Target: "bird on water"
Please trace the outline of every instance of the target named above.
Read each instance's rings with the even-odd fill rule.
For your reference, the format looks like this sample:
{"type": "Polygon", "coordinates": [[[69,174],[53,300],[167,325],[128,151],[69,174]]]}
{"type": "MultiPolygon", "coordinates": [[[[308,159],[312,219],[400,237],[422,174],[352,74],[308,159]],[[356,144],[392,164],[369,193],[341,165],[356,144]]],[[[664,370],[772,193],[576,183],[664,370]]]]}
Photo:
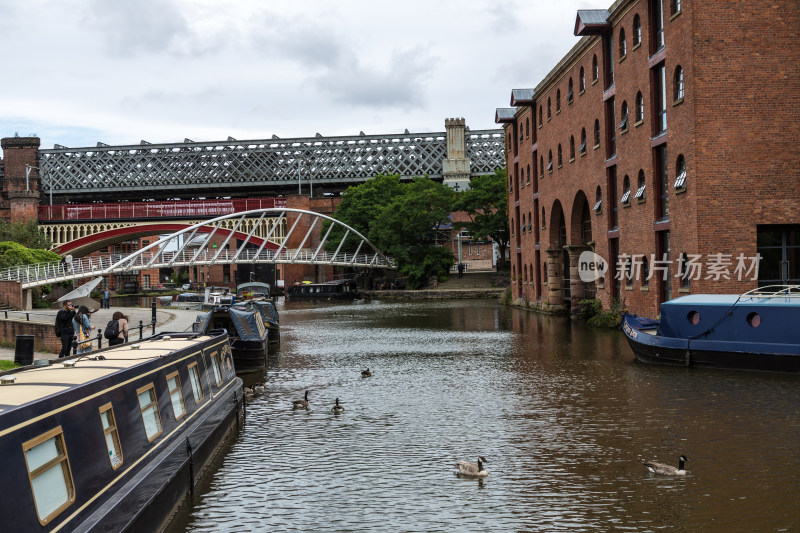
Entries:
{"type": "Polygon", "coordinates": [[[464,461],[460,461],[455,464],[457,471],[457,475],[472,477],[485,477],[489,474],[483,466],[483,462],[487,462],[486,458],[480,455],[476,463],[464,461]]]}
{"type": "Polygon", "coordinates": [[[677,468],[673,466],[651,461],[643,461],[642,464],[652,473],[669,476],[686,475],[685,464],[689,459],[685,455],[681,455],[679,459],[679,464],[677,468]]]}
{"type": "Polygon", "coordinates": [[[339,404],[339,398],[336,398],[335,403],[331,410],[333,414],[340,414],[344,412],[344,407],[339,404]]]}
{"type": "Polygon", "coordinates": [[[293,408],[296,409],[307,409],[309,404],[308,397],[308,392],[306,389],[305,393],[304,398],[303,400],[294,400],[293,403],[293,408]]]}
{"type": "Polygon", "coordinates": [[[361,376],[362,378],[371,377],[372,375],[372,374],[368,367],[366,370],[362,370],[361,372],[361,376]]]}

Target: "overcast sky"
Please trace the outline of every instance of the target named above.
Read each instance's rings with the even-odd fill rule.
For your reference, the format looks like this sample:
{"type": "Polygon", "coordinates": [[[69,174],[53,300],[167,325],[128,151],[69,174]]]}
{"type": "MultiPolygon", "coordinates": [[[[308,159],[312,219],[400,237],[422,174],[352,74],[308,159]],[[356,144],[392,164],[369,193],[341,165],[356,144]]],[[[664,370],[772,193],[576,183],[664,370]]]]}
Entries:
{"type": "Polygon", "coordinates": [[[52,148],[54,143],[75,147],[95,146],[98,141],[113,144],[180,142],[187,138],[197,141],[291,137],[373,134],[443,131],[445,117],[464,117],[471,130],[494,128],[494,108],[508,106],[511,88],[534,87],[578,40],[572,34],[577,8],[607,8],[612,1],[560,0],[379,1],[359,0],[277,2],[265,0],[0,0],[0,41],[3,47],[0,89],[0,137],[35,134],[42,138],[42,148],[52,148]]]}

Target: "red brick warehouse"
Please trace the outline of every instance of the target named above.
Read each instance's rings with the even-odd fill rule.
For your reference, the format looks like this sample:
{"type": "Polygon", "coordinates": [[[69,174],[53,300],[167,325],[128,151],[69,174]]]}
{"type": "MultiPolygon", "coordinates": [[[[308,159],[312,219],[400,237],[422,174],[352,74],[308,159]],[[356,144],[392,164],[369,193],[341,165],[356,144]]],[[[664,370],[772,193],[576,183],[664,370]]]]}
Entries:
{"type": "Polygon", "coordinates": [[[608,9],[578,11],[574,32],[581,39],[534,89],[512,89],[511,108],[498,108],[495,121],[504,125],[509,175],[509,214],[512,237],[512,290],[515,301],[546,309],[575,308],[579,300],[595,296],[608,308],[612,299],[621,299],[631,311],[650,316],[657,316],[659,302],[689,293],[740,293],[766,283],[800,282],[800,49],[800,6],[796,1],[660,0],[618,0],[608,9]],[[591,249],[607,261],[610,270],[595,283],[585,283],[579,274],[578,256],[591,249]],[[758,253],[762,256],[757,273],[752,268],[758,253]]]}

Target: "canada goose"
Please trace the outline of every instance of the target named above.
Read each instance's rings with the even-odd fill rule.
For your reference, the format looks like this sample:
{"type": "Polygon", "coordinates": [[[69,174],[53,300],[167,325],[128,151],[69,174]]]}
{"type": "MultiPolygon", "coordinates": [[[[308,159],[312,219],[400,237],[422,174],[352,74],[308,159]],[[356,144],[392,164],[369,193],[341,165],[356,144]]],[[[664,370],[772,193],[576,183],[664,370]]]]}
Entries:
{"type": "Polygon", "coordinates": [[[476,463],[464,461],[458,461],[455,465],[458,470],[457,474],[459,475],[473,477],[484,477],[488,476],[488,472],[483,467],[483,462],[487,462],[486,458],[480,455],[476,463]]]}
{"type": "Polygon", "coordinates": [[[671,476],[678,475],[686,475],[686,472],[684,463],[690,461],[685,455],[681,455],[679,459],[679,465],[676,469],[676,467],[656,462],[642,461],[643,465],[652,473],[671,476]]]}
{"type": "Polygon", "coordinates": [[[344,412],[344,407],[339,404],[339,400],[340,399],[336,398],[335,403],[331,410],[333,414],[340,414],[344,412]]]}
{"type": "Polygon", "coordinates": [[[362,370],[361,372],[361,376],[362,378],[371,377],[372,375],[372,374],[368,367],[366,370],[362,370]]]}
{"type": "Polygon", "coordinates": [[[303,400],[297,400],[293,401],[293,408],[296,409],[302,408],[303,409],[307,409],[309,404],[308,397],[308,392],[306,389],[305,393],[304,398],[303,400]]]}

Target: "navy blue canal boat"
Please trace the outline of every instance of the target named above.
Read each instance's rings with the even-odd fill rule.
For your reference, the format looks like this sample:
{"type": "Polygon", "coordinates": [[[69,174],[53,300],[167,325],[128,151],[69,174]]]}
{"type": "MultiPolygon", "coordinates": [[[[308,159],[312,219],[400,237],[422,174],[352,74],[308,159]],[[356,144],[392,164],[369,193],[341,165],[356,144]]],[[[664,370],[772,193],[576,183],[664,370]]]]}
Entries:
{"type": "Polygon", "coordinates": [[[228,334],[231,350],[236,372],[247,372],[259,370],[265,368],[268,349],[268,330],[259,311],[255,309],[248,309],[237,307],[222,306],[197,316],[197,320],[193,325],[194,332],[212,336],[216,331],[223,330],[228,334]]]}
{"type": "Polygon", "coordinates": [[[235,305],[235,308],[247,311],[257,311],[261,316],[263,322],[267,330],[269,344],[280,343],[280,326],[279,315],[274,303],[271,298],[260,297],[244,301],[235,305]]]}
{"type": "Polygon", "coordinates": [[[160,531],[193,486],[227,434],[236,428],[241,414],[242,382],[235,375],[227,335],[168,334],[156,336],[138,343],[91,351],[92,355],[61,360],[50,366],[18,369],[0,374],[0,461],[3,495],[0,499],[1,529],[8,532],[67,531],[160,531]]]}
{"type": "Polygon", "coordinates": [[[352,280],[348,279],[342,279],[321,283],[304,283],[290,287],[287,294],[287,298],[291,300],[352,300],[359,297],[356,283],[352,280]]]}
{"type": "Polygon", "coordinates": [[[792,372],[800,372],[800,286],[771,286],[757,289],[741,295],[693,295],[678,298],[661,304],[661,321],[626,314],[623,321],[623,330],[637,358],[643,362],[685,366],[792,372]]]}

